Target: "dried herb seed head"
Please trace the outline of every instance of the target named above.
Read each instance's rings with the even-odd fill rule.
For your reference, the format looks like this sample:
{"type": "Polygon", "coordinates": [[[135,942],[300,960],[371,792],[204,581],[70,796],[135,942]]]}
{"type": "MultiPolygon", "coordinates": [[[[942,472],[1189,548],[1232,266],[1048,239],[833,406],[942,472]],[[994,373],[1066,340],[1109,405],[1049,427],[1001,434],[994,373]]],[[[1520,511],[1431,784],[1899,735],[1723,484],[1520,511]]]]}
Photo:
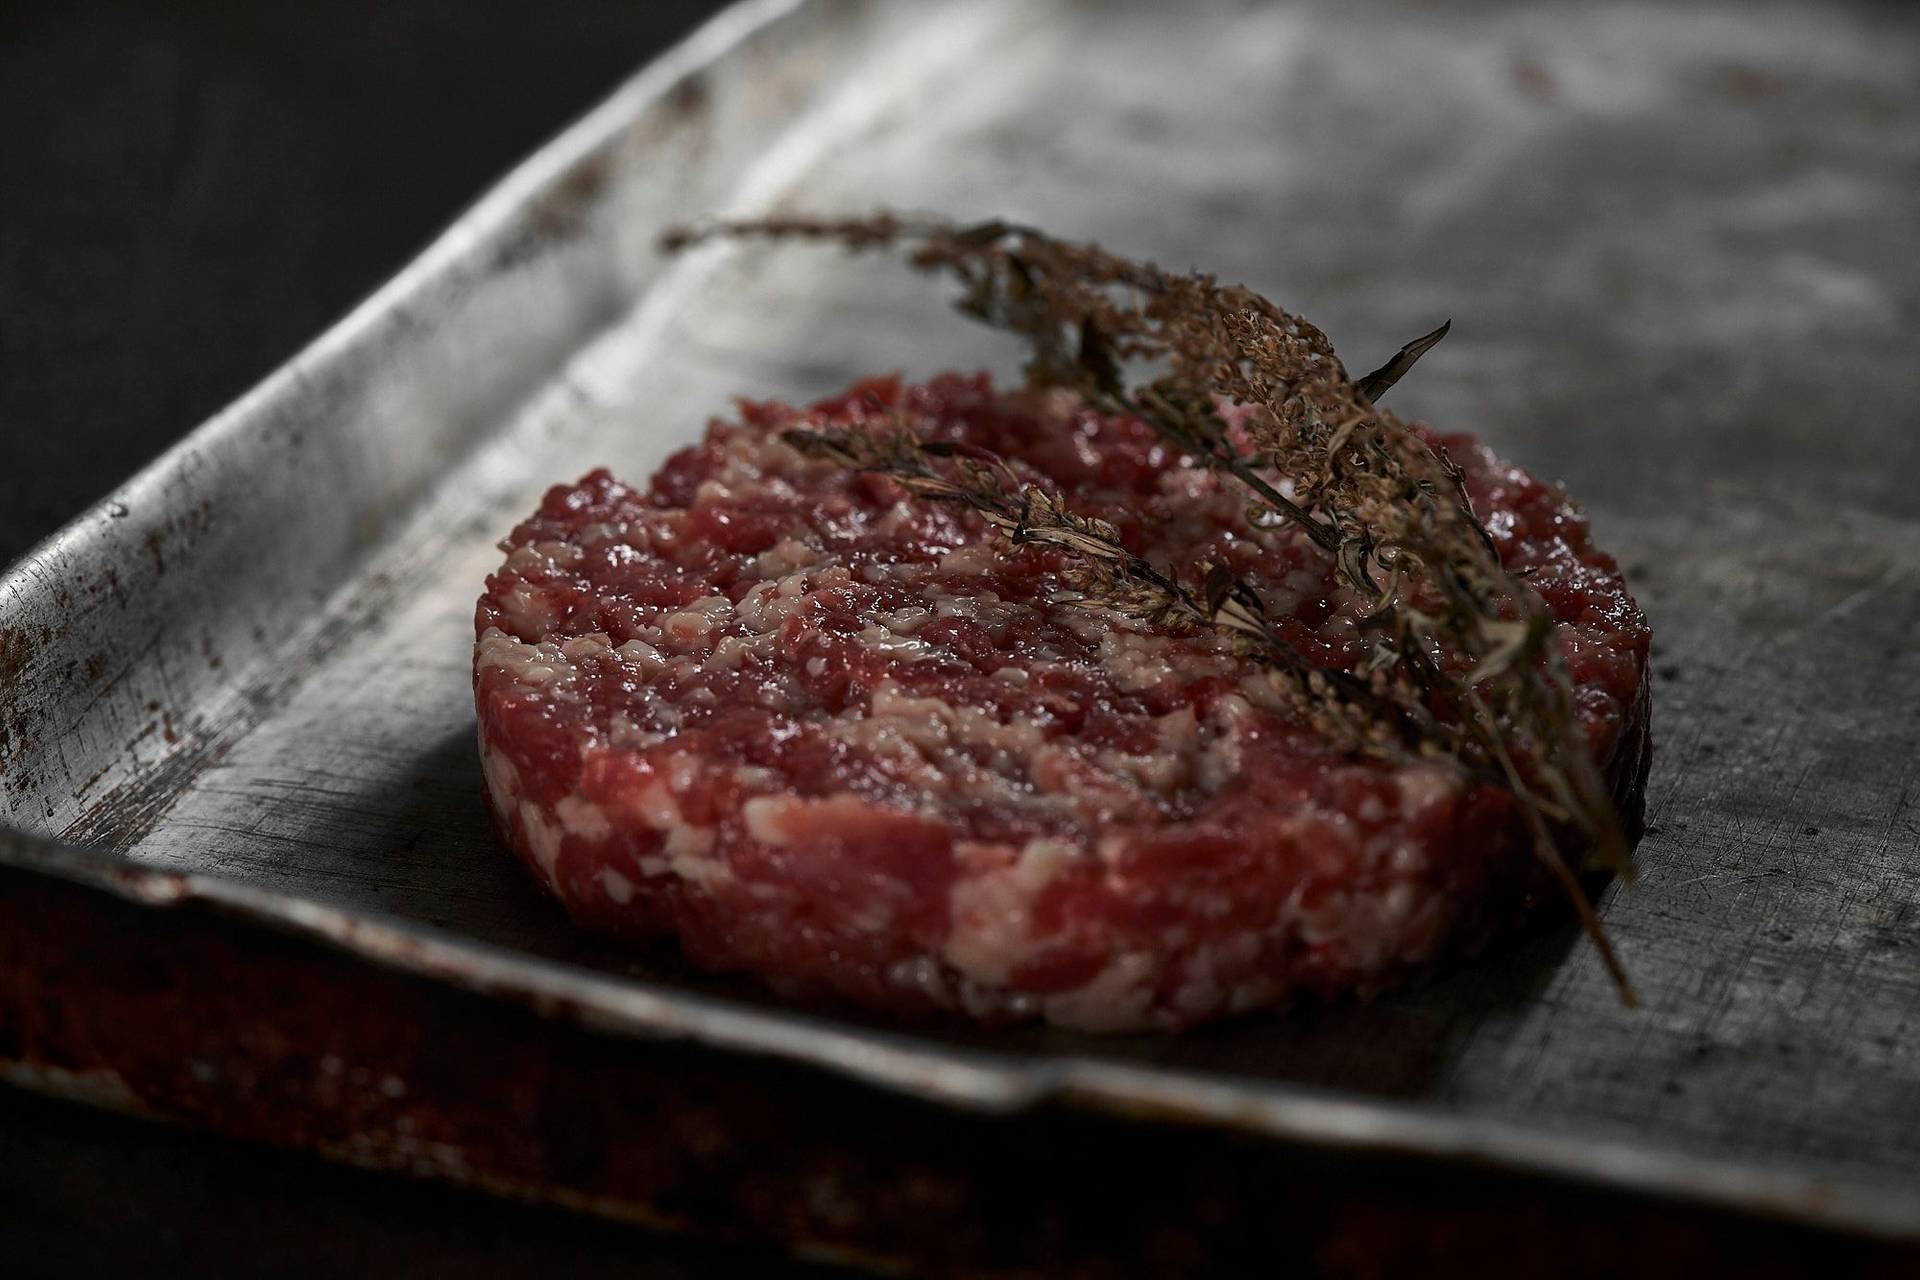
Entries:
{"type": "Polygon", "coordinates": [[[966,504],[1015,545],[1050,545],[1075,556],[1074,586],[1087,598],[1159,629],[1215,628],[1267,668],[1301,718],[1342,752],[1446,760],[1511,792],[1538,855],[1566,891],[1627,1001],[1632,990],[1560,846],[1570,838],[1602,866],[1630,875],[1630,856],[1608,788],[1583,739],[1548,606],[1522,577],[1506,570],[1447,453],[1377,405],[1380,398],[1449,331],[1448,323],[1409,343],[1377,371],[1350,378],[1323,331],[1247,288],[1201,273],[1177,273],[1002,220],[963,225],[883,214],[857,219],[786,218],[718,223],[670,232],[662,245],[676,251],[716,238],[831,241],[856,251],[903,250],[914,267],[953,278],[961,312],[1026,339],[1031,383],[1071,389],[1100,412],[1137,416],[1195,462],[1218,471],[1247,494],[1249,524],[1259,531],[1296,530],[1329,558],[1341,582],[1374,605],[1365,621],[1375,640],[1359,674],[1306,661],[1274,628],[1255,589],[1215,565],[1192,583],[1130,555],[1106,524],[1075,513],[1062,495],[1017,480],[1004,463],[921,447],[910,430],[792,432],[787,439],[811,455],[890,475],[923,499],[966,504]],[[1230,427],[1225,405],[1245,406],[1230,427]]]}

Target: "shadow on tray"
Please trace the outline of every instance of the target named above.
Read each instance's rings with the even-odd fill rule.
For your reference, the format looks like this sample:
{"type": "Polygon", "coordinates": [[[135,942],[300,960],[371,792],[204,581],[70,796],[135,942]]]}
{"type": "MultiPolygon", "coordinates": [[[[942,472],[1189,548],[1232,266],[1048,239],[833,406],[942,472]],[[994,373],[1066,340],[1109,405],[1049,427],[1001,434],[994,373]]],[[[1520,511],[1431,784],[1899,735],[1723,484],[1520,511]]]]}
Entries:
{"type": "MultiPolygon", "coordinates": [[[[800,1015],[898,1034],[904,1031],[962,1048],[1003,1052],[1088,1055],[1190,1070],[1286,1080],[1396,1098],[1430,1097],[1443,1092],[1460,1048],[1481,1024],[1535,1008],[1581,937],[1572,924],[1545,924],[1415,988],[1368,1002],[1312,1003],[1178,1035],[1091,1036],[1033,1027],[983,1029],[955,1021],[905,1026],[855,1011],[810,1009],[800,1015]]],[[[767,1009],[791,1010],[751,980],[703,975],[684,962],[670,945],[621,950],[580,932],[520,869],[492,831],[482,800],[476,747],[469,732],[447,736],[386,798],[379,817],[392,825],[405,878],[372,906],[447,930],[552,959],[767,1009]]]]}

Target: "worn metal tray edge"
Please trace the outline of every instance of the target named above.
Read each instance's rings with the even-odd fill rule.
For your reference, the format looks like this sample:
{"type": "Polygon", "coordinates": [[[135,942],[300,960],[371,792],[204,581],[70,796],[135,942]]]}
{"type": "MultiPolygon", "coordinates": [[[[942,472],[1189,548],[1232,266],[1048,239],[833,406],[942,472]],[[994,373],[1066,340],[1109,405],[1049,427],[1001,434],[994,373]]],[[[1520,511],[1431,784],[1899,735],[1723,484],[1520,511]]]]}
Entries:
{"type": "Polygon", "coordinates": [[[92,528],[119,518],[119,509],[155,490],[187,457],[219,439],[250,430],[262,408],[280,401],[318,366],[334,360],[377,333],[380,323],[434,284],[459,271],[473,248],[512,223],[527,205],[628,126],[642,105],[714,60],[748,34],[801,7],[807,0],[735,0],[685,39],[648,64],[587,113],[521,160],[394,274],[288,360],[67,523],[27,549],[13,563],[0,565],[0,589],[11,588],[37,564],[84,545],[92,528]]]}
{"type": "MultiPolygon", "coordinates": [[[[976,1050],[920,1047],[911,1037],[835,1025],[815,1016],[762,1011],[703,994],[663,989],[465,939],[441,930],[268,893],[224,877],[168,871],[109,861],[78,847],[0,830],[0,865],[98,890],[148,910],[209,908],[254,927],[314,940],[377,966],[527,1007],[542,1016],[571,1021],[596,1032],[639,1039],[683,1039],[712,1048],[780,1059],[957,1108],[1004,1115],[1054,1103],[1126,1117],[1220,1128],[1290,1143],[1463,1162],[1903,1240],[1920,1240],[1920,1194],[1904,1188],[1800,1177],[1481,1120],[1467,1120],[1427,1106],[1356,1099],[1309,1086],[1235,1085],[1179,1071],[1148,1071],[1070,1054],[1036,1063],[976,1050]]],[[[85,1100],[114,1105],[115,1099],[99,1093],[85,1100]]]]}
{"type": "MultiPolygon", "coordinates": [[[[148,636],[147,647],[169,647],[170,600],[235,590],[218,575],[237,573],[276,605],[296,600],[321,610],[364,558],[365,545],[316,545],[281,581],[261,576],[242,559],[236,571],[231,538],[205,539],[176,565],[160,565],[160,547],[178,531],[176,506],[192,500],[194,475],[230,470],[245,455],[243,442],[321,388],[366,375],[383,350],[408,346],[412,316],[484,282],[496,258],[556,201],[563,201],[634,125],[698,86],[706,71],[755,39],[774,38],[816,8],[803,0],[736,0],[510,169],[385,282],[267,376],[61,527],[0,568],[0,681],[12,722],[0,724],[0,827],[61,836],[72,820],[72,812],[21,812],[21,799],[61,774],[78,794],[125,779],[121,747],[66,741],[68,726],[37,722],[59,686],[62,665],[70,670],[91,650],[91,662],[121,674],[145,657],[126,637],[148,636]],[[124,564],[154,562],[146,578],[109,578],[86,589],[65,580],[102,552],[124,564]],[[169,568],[167,591],[142,588],[169,568]]],[[[227,649],[223,684],[180,691],[207,701],[248,701],[267,650],[257,639],[227,649]]],[[[211,746],[195,728],[185,725],[163,756],[190,756],[211,746]]],[[[418,493],[402,491],[393,516],[404,517],[418,507],[418,493]]],[[[463,438],[452,442],[463,454],[476,442],[463,438]]],[[[107,693],[121,676],[113,673],[98,693],[107,693]]],[[[377,521],[383,533],[402,520],[377,521]]]]}

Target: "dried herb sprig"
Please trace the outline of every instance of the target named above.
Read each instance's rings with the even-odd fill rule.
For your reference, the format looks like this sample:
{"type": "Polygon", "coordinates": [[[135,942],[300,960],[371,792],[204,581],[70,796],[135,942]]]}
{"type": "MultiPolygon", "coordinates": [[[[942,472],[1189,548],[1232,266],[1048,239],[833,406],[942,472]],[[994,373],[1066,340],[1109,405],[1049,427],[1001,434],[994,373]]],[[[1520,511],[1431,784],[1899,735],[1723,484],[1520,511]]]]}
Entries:
{"type": "Polygon", "coordinates": [[[1074,389],[1096,410],[1136,415],[1197,462],[1223,473],[1248,493],[1248,521],[1260,529],[1294,528],[1333,560],[1340,580],[1368,605],[1375,645],[1360,673],[1400,720],[1419,722],[1415,707],[1444,729],[1424,734],[1429,748],[1503,779],[1524,816],[1536,852],[1563,884],[1627,1002],[1631,989],[1574,875],[1557,851],[1556,828],[1580,832],[1596,862],[1630,875],[1629,851],[1603,777],[1585,747],[1549,610],[1527,583],[1503,567],[1450,457],[1374,403],[1446,332],[1447,325],[1409,344],[1378,371],[1351,379],[1323,331],[1251,290],[1201,273],[1180,274],[1002,220],[964,226],[883,215],[846,221],[791,218],[719,223],[670,233],[662,243],[673,251],[716,237],[822,240],[861,250],[905,247],[916,268],[947,273],[961,284],[960,310],[1028,341],[1030,382],[1074,389]],[[1247,406],[1230,424],[1223,404],[1247,406]]]}

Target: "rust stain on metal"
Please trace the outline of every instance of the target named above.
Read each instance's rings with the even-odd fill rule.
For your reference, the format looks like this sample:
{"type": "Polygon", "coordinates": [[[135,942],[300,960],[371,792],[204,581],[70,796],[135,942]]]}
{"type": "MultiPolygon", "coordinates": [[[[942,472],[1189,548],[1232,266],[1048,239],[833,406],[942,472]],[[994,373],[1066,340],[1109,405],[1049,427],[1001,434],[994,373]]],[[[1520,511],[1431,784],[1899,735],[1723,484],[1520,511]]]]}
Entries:
{"type": "Polygon", "coordinates": [[[1714,88],[1725,97],[1738,101],[1753,102],[1772,97],[1780,92],[1784,84],[1780,76],[1772,72],[1741,63],[1731,62],[1719,68],[1713,77],[1714,88]]]}
{"type": "Polygon", "coordinates": [[[504,271],[523,266],[539,257],[548,247],[585,233],[598,204],[598,198],[608,187],[618,160],[613,154],[604,152],[587,158],[530,203],[524,216],[501,240],[494,253],[494,270],[504,271]]]}
{"type": "Polygon", "coordinates": [[[0,692],[9,692],[20,679],[35,654],[35,644],[24,627],[10,626],[0,629],[0,692]]]}
{"type": "Polygon", "coordinates": [[[608,186],[614,166],[614,158],[609,154],[601,154],[582,164],[557,183],[530,209],[535,229],[539,235],[558,238],[578,228],[591,211],[595,200],[608,186]]]}
{"type": "Polygon", "coordinates": [[[213,526],[215,515],[213,499],[204,497],[198,502],[177,512],[161,525],[148,531],[142,540],[142,545],[158,576],[167,572],[167,552],[169,548],[188,549],[213,526]]]}
{"type": "Polygon", "coordinates": [[[630,150],[644,150],[670,138],[685,143],[695,155],[701,154],[711,141],[713,131],[709,128],[714,89],[706,74],[694,72],[675,84],[662,104],[664,109],[636,123],[636,128],[625,144],[630,150]]]}
{"type": "MultiPolygon", "coordinates": [[[[26,669],[37,653],[36,643],[24,626],[0,627],[0,777],[6,776],[13,755],[31,750],[34,744],[28,730],[29,714],[22,702],[20,685],[26,669]]],[[[26,786],[32,780],[21,778],[15,785],[26,786]]]]}
{"type": "Polygon", "coordinates": [[[706,76],[701,74],[690,74],[679,81],[672,90],[666,102],[671,121],[675,125],[681,125],[694,118],[704,115],[710,109],[712,92],[706,76]]]}
{"type": "Polygon", "coordinates": [[[1513,82],[1522,95],[1536,102],[1547,103],[1554,101],[1558,96],[1558,86],[1550,71],[1541,63],[1529,58],[1515,59],[1511,67],[1513,82]]]}

